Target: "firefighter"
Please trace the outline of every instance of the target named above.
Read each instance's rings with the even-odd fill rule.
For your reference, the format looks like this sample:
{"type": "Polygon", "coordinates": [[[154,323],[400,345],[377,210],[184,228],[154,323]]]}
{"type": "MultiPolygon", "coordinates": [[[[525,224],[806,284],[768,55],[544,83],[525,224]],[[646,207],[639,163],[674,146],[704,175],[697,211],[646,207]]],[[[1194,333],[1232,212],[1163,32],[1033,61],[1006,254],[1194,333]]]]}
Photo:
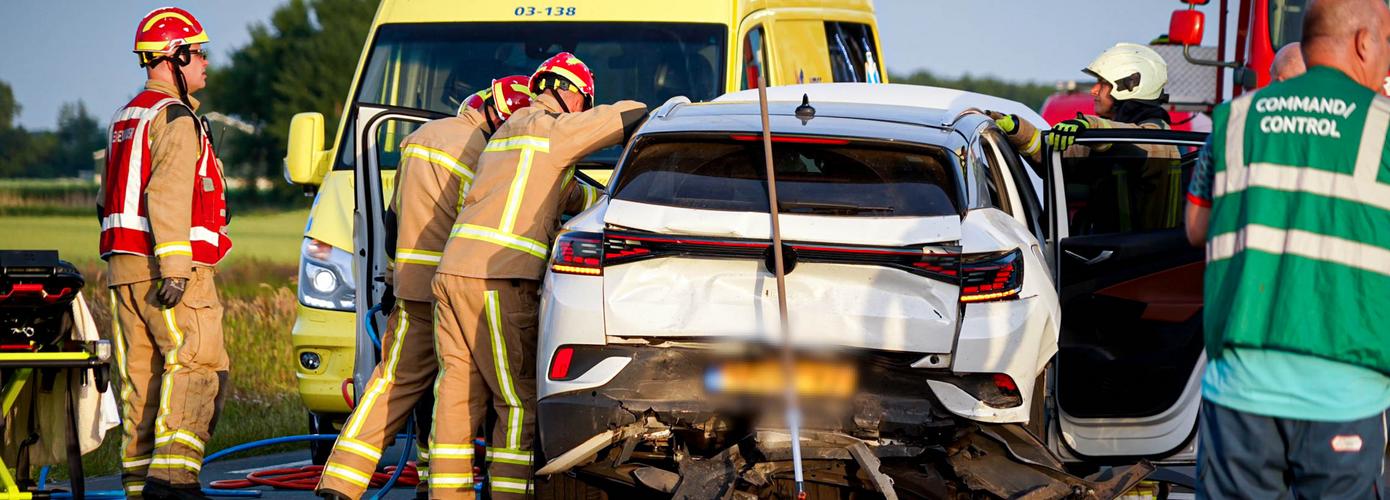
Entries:
{"type": "Polygon", "coordinates": [[[223,310],[214,285],[214,267],[233,246],[226,232],[227,217],[223,175],[204,124],[194,115],[199,103],[191,94],[205,87],[208,36],[194,15],[170,6],[150,12],[137,24],[134,51],[148,78],[142,91],[115,115],[111,124],[101,203],[100,253],[106,259],[123,410],[122,482],[126,496],[157,498],[202,498],[199,477],[205,446],[213,431],[226,394],[229,365],[221,324],[223,310]]]}
{"type": "MultiPolygon", "coordinates": [[[[1168,97],[1164,90],[1167,80],[1167,66],[1161,55],[1149,47],[1131,43],[1119,43],[1101,54],[1081,71],[1097,79],[1091,89],[1096,115],[1079,114],[1074,118],[1058,123],[1047,137],[1048,145],[1070,158],[1088,157],[1096,154],[1146,158],[1139,180],[1132,186],[1122,174],[1122,164],[1115,167],[1118,190],[1126,191],[1124,198],[1138,199],[1138,215],[1131,220],[1128,205],[1121,203],[1118,214],[1121,230],[1176,228],[1179,222],[1181,173],[1178,150],[1170,145],[1137,144],[1138,151],[1112,144],[1100,144],[1088,147],[1074,144],[1077,135],[1090,128],[1135,128],[1168,130],[1172,119],[1162,105],[1168,97]]],[[[1036,166],[1042,164],[1042,135],[1037,126],[1014,115],[990,111],[989,114],[1006,134],[1010,143],[1036,166]]]]}
{"type": "Polygon", "coordinates": [[[1301,42],[1292,42],[1277,51],[1270,69],[1270,77],[1273,82],[1281,82],[1302,75],[1307,69],[1302,55],[1301,42]]]}
{"type": "Polygon", "coordinates": [[[528,496],[532,491],[533,446],[536,412],[535,357],[540,285],[551,241],[558,229],[560,212],[565,209],[576,211],[597,200],[597,191],[574,180],[574,163],[595,150],[622,142],[646,114],[646,106],[632,100],[594,107],[594,78],[587,66],[571,53],[561,52],[541,64],[528,83],[535,96],[532,107],[517,112],[492,136],[479,160],[480,170],[453,227],[434,281],[436,305],[436,340],[442,364],[434,419],[461,424],[436,427],[432,448],[433,474],[430,486],[434,498],[470,498],[474,492],[469,484],[472,462],[450,462],[447,472],[459,480],[448,484],[437,480],[447,470],[441,451],[470,448],[471,429],[483,416],[466,404],[475,390],[489,394],[498,417],[487,451],[490,494],[495,499],[528,496]],[[481,387],[469,382],[479,375],[486,383],[481,387]]]}
{"type": "MultiPolygon", "coordinates": [[[[356,408],[345,423],[322,474],[316,493],[325,498],[359,498],[364,494],[384,448],[394,438],[427,390],[433,385],[438,369],[434,344],[431,282],[453,223],[475,178],[478,157],[492,134],[515,111],[531,105],[525,74],[495,79],[490,87],[465,99],[457,116],[429,122],[403,140],[394,193],[387,220],[392,268],[388,281],[394,291],[395,303],[382,338],[382,361],[377,365],[356,408]]],[[[448,473],[430,477],[428,438],[422,438],[416,467],[421,481],[416,495],[427,496],[427,479],[451,485],[459,478],[448,473]]],[[[439,450],[438,459],[445,462],[461,458],[471,468],[472,448],[439,450]]],[[[469,401],[481,416],[487,400],[480,394],[469,401]]],[[[463,382],[481,387],[481,379],[463,382]]],[[[421,425],[421,436],[429,436],[421,425]]]]}

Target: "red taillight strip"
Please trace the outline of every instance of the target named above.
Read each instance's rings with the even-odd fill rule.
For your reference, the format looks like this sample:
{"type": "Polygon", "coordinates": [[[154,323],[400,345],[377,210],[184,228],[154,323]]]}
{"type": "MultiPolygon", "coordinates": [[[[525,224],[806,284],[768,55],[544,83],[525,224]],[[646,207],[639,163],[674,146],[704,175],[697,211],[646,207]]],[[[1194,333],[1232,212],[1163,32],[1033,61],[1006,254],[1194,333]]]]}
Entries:
{"type": "Polygon", "coordinates": [[[609,235],[604,239],[608,240],[628,240],[670,244],[693,245],[720,246],[720,247],[763,248],[770,246],[768,243],[732,241],[724,240],[694,239],[675,237],[653,237],[635,236],[623,233],[617,233],[609,235]]]}

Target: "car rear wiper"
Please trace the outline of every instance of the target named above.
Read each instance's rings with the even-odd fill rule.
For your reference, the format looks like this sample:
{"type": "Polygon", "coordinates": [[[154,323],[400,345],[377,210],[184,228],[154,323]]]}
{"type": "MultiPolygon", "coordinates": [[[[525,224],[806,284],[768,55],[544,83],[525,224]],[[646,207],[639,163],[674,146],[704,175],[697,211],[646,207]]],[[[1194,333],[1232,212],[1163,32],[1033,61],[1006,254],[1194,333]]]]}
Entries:
{"type": "Polygon", "coordinates": [[[896,210],[892,207],[874,206],[821,202],[799,201],[780,201],[780,208],[782,212],[791,213],[801,213],[847,215],[856,215],[870,213],[888,215],[896,210]]]}

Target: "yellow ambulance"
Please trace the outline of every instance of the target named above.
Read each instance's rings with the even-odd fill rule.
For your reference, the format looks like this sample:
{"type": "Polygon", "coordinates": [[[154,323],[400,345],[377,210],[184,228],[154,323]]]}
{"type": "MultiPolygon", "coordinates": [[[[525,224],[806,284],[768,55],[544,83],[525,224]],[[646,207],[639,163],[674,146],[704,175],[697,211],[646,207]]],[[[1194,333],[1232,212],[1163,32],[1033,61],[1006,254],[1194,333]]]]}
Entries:
{"type": "MultiPolygon", "coordinates": [[[[427,117],[453,115],[463,99],[499,76],[530,73],[543,59],[562,50],[576,53],[595,72],[598,103],[634,98],[654,108],[676,95],[698,102],[757,85],[748,78],[761,50],[771,85],[822,82],[884,82],[887,78],[871,0],[691,0],[669,1],[570,0],[546,2],[460,2],[456,0],[383,0],[377,10],[337,130],[327,128],[321,113],[300,113],[292,121],[286,160],[286,179],[316,193],[302,243],[296,320],[292,332],[300,394],[310,413],[310,432],[332,433],[350,411],[349,402],[376,360],[373,349],[359,349],[358,288],[380,278],[361,271],[362,235],[379,233],[378,218],[356,213],[359,178],[366,164],[378,170],[371,177],[375,189],[390,194],[399,141],[427,117]],[[365,128],[356,126],[369,106],[378,116],[386,110],[399,120],[365,128]],[[374,140],[360,141],[357,132],[374,140]]],[[[610,148],[585,160],[589,173],[615,162],[621,148],[610,148]]],[[[326,459],[327,442],[315,448],[315,462],[326,459]]]]}

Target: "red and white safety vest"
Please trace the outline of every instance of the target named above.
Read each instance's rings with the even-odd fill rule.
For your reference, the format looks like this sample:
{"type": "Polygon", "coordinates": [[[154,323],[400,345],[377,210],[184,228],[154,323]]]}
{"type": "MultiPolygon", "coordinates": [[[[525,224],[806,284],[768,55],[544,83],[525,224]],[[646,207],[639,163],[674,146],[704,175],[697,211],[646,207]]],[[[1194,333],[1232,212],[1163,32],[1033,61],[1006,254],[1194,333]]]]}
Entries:
{"type": "MultiPolygon", "coordinates": [[[[151,121],[170,105],[185,106],[180,100],[152,90],[144,90],[114,117],[110,130],[111,141],[107,151],[101,219],[100,249],[103,259],[118,253],[157,257],[174,254],[191,255],[193,262],[210,266],[217,264],[233,245],[225,233],[226,207],[223,176],[205,129],[199,134],[201,152],[197,160],[191,223],[187,241],[164,242],[156,249],[144,195],[151,173],[151,159],[149,129],[151,121]]],[[[195,119],[195,126],[202,127],[195,119]]]]}

